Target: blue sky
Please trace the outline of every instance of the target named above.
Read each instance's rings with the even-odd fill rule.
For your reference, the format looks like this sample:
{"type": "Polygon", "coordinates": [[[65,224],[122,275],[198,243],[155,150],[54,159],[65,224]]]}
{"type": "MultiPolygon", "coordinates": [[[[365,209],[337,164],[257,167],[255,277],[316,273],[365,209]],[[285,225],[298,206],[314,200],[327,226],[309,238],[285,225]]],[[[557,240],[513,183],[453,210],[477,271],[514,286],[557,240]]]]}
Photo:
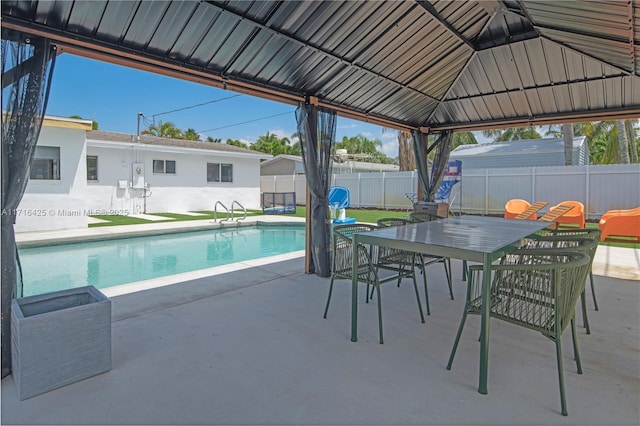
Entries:
{"type": "MultiPolygon", "coordinates": [[[[135,134],[137,126],[137,115],[140,111],[149,123],[153,119],[172,122],[181,129],[192,128],[201,133],[224,141],[228,138],[241,140],[246,143],[253,143],[260,136],[268,132],[289,138],[296,132],[295,111],[294,106],[189,82],[68,54],[63,54],[57,57],[46,114],[65,117],[76,115],[98,122],[100,130],[124,133],[135,134]],[[167,114],[163,113],[205,103],[208,104],[167,114]]],[[[383,144],[381,151],[392,158],[397,156],[397,143],[396,132],[386,131],[379,126],[339,117],[337,125],[337,140],[362,134],[371,139],[379,139],[383,144]]],[[[141,123],[141,130],[148,126],[141,123]]]]}

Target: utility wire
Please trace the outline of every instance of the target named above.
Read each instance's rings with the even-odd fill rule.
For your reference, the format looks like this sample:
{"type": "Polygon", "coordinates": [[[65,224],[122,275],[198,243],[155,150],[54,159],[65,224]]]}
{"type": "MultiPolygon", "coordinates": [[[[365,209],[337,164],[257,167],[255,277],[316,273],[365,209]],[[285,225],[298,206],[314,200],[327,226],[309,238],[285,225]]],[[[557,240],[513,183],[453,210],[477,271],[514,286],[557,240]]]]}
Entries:
{"type": "Polygon", "coordinates": [[[185,107],[169,111],[151,115],[152,116],[149,116],[154,118],[159,116],[168,114],[181,111],[210,104],[234,98],[240,96],[242,96],[242,94],[236,94],[227,97],[214,100],[198,104],[185,107]]]}
{"type": "Polygon", "coordinates": [[[247,124],[263,120],[288,114],[289,114],[293,111],[289,111],[287,112],[281,113],[268,116],[255,119],[247,121],[236,123],[228,125],[210,129],[199,131],[197,132],[200,133],[205,133],[213,131],[245,124],[247,124]]]}

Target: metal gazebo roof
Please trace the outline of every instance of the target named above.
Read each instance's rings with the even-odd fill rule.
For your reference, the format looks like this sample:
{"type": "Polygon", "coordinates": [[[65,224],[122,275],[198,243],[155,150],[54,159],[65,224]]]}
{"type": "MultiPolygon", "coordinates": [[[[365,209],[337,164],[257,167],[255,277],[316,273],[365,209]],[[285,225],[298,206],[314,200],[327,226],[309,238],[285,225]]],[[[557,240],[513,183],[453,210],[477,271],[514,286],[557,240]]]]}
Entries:
{"type": "Polygon", "coordinates": [[[413,1],[232,1],[2,0],[2,37],[11,37],[11,30],[51,38],[59,50],[293,104],[305,99],[337,110],[340,115],[399,129],[421,129],[432,132],[448,129],[470,130],[592,120],[640,117],[639,40],[640,23],[636,0],[579,1],[413,1]]]}

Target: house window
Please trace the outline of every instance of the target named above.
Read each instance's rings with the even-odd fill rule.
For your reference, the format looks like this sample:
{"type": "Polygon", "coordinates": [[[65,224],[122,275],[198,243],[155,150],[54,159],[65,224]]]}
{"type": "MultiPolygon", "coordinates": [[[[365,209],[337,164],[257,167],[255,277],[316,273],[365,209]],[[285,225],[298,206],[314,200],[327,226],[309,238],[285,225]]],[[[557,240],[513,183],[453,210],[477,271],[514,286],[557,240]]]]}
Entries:
{"type": "Polygon", "coordinates": [[[98,156],[88,155],[86,157],[87,176],[87,180],[90,181],[97,181],[98,179],[98,156]]]}
{"type": "Polygon", "coordinates": [[[233,164],[211,163],[207,163],[207,182],[233,182],[233,164]]]}
{"type": "Polygon", "coordinates": [[[176,174],[176,161],[172,160],[153,160],[153,173],[162,174],[176,174]]]}
{"type": "Polygon", "coordinates": [[[60,147],[37,146],[35,151],[34,158],[31,165],[30,172],[30,179],[35,180],[60,180],[60,147]]]}

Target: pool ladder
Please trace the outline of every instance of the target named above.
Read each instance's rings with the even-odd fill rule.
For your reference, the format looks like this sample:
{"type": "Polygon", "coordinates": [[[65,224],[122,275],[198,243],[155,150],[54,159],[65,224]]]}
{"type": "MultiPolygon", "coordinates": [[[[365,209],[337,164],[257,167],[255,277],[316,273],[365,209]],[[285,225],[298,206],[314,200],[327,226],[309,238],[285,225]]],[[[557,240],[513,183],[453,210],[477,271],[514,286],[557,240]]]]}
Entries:
{"type": "Polygon", "coordinates": [[[240,220],[245,220],[247,217],[247,213],[245,208],[239,202],[234,200],[231,205],[231,211],[220,201],[216,201],[214,208],[214,222],[217,222],[218,205],[226,212],[226,218],[220,220],[220,224],[226,221],[233,222],[234,216],[234,206],[238,205],[237,206],[242,209],[243,213],[243,217],[239,217],[236,221],[236,226],[240,220]]]}

